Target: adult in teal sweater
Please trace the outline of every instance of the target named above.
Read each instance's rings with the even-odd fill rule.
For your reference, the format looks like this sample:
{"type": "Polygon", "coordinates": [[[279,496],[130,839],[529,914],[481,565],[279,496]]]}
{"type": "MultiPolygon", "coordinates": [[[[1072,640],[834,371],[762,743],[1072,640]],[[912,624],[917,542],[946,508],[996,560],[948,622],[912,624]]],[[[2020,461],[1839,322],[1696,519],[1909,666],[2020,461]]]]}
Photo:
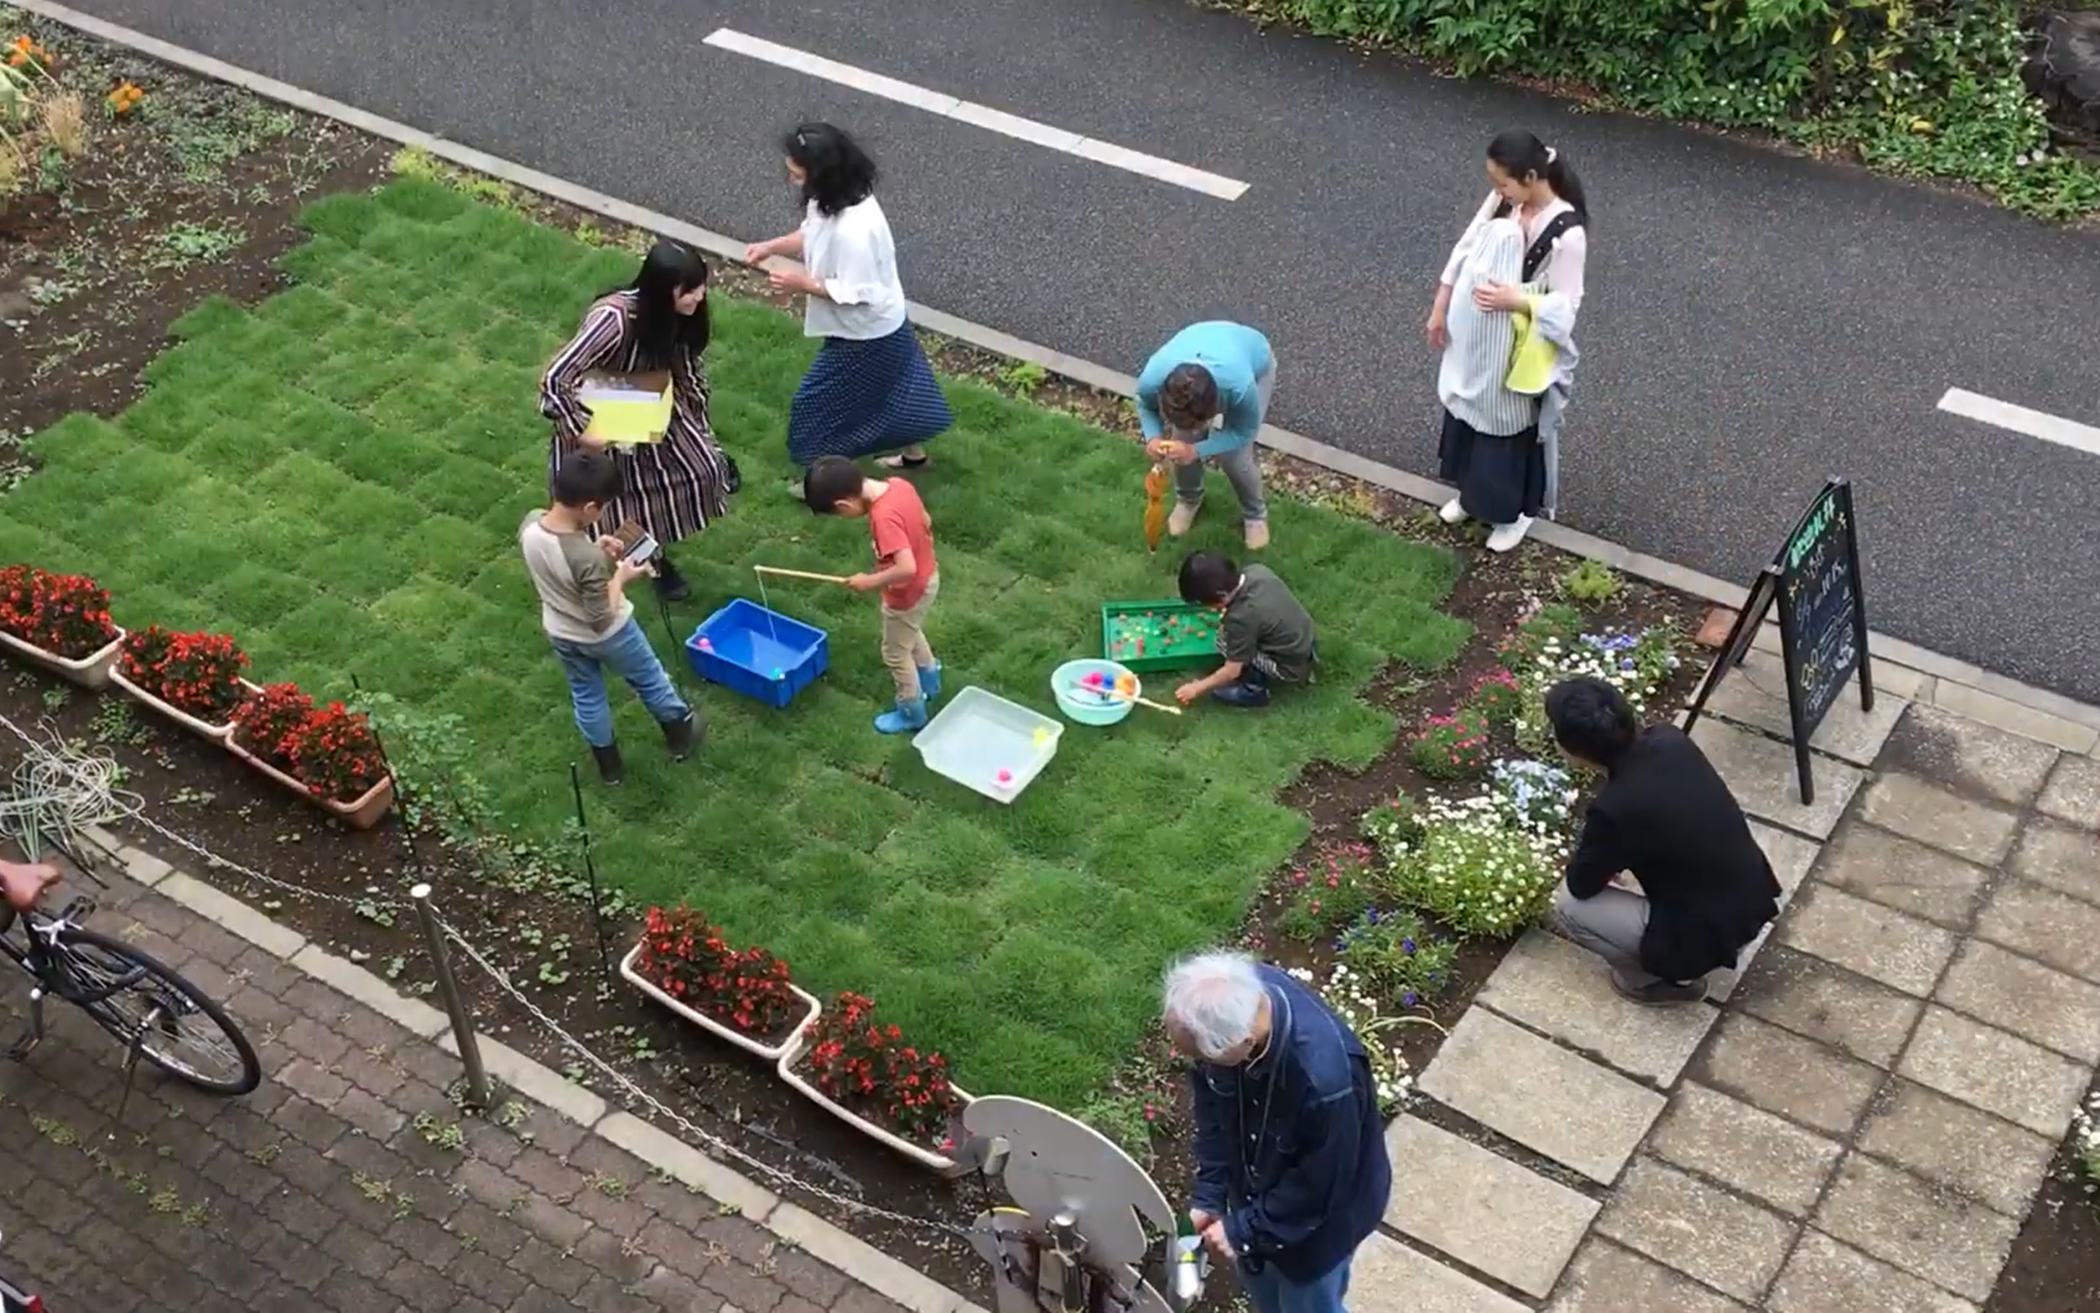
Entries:
{"type": "Polygon", "coordinates": [[[1227,321],[1208,321],[1186,327],[1152,355],[1138,378],[1136,404],[1149,456],[1175,463],[1177,503],[1168,520],[1168,533],[1178,537],[1187,533],[1205,497],[1205,463],[1223,470],[1240,502],[1247,548],[1258,550],[1268,545],[1269,533],[1256,441],[1273,393],[1275,360],[1267,337],[1251,327],[1227,321]]]}

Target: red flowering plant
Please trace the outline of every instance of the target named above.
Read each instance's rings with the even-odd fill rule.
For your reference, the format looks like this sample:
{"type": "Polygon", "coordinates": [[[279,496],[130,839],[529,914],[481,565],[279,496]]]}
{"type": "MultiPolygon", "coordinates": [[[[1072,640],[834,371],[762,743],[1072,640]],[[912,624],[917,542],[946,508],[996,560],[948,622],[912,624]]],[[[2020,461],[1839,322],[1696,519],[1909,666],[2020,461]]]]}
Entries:
{"type": "Polygon", "coordinates": [[[203,632],[173,633],[156,626],[126,635],[120,666],[125,679],[184,712],[213,725],[227,721],[246,698],[240,675],[249,660],[230,636],[203,632]]]}
{"type": "Polygon", "coordinates": [[[0,569],[0,630],[41,650],[69,660],[79,660],[101,650],[117,638],[117,630],[109,614],[109,594],[92,579],[81,575],[61,575],[23,564],[0,569]]]}
{"type": "Polygon", "coordinates": [[[682,905],[672,911],[654,907],[648,912],[636,970],[647,980],[685,1006],[762,1040],[778,1038],[807,1011],[807,1004],[792,992],[788,964],[762,947],[732,948],[721,929],[682,905]]]}
{"type": "Polygon", "coordinates": [[[873,1000],[854,993],[840,993],[834,1005],[809,1026],[806,1063],[815,1087],[836,1101],[875,1114],[904,1137],[926,1144],[947,1145],[953,1138],[952,1123],[963,1103],[948,1081],[946,1058],[935,1052],[924,1053],[904,1043],[900,1028],[875,1021],[873,1000]]]}
{"type": "Polygon", "coordinates": [[[312,698],[292,682],[274,684],[250,691],[233,715],[236,743],[275,766],[289,766],[290,758],[286,748],[287,741],[315,710],[312,698]]]}
{"type": "Polygon", "coordinates": [[[377,736],[364,712],[350,712],[341,702],[331,702],[327,707],[311,710],[284,738],[281,748],[295,775],[316,798],[343,803],[358,801],[386,778],[388,770],[377,736]]]}
{"type": "Polygon", "coordinates": [[[1487,716],[1479,710],[1464,708],[1453,714],[1430,717],[1409,744],[1411,759],[1418,770],[1430,779],[1457,780],[1486,774],[1491,757],[1490,728],[1487,716]]]}

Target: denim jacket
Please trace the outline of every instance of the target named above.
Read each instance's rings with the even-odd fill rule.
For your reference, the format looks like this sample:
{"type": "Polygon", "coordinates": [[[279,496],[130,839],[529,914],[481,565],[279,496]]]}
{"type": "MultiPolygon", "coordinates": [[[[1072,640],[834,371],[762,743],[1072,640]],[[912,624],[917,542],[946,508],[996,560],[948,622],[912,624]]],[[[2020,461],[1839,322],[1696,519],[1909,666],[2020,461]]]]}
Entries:
{"type": "Polygon", "coordinates": [[[1390,1196],[1391,1170],[1368,1060],[1361,1042],[1315,995],[1281,970],[1259,967],[1272,1007],[1272,1035],[1261,1057],[1238,1068],[1198,1063],[1190,1073],[1196,1126],[1194,1208],[1225,1218],[1226,1236],[1244,1263],[1274,1263],[1281,1276],[1294,1281],[1314,1281],[1345,1260],[1377,1226],[1390,1196]]]}

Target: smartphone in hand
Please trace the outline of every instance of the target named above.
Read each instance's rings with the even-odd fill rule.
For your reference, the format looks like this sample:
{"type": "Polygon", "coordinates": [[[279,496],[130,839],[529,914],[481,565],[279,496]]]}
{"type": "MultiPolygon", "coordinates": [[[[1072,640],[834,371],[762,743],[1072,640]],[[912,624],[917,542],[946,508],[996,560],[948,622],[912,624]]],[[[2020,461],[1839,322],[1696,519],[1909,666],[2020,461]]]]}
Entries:
{"type": "Polygon", "coordinates": [[[652,535],[642,532],[637,540],[627,547],[622,560],[633,568],[642,569],[659,553],[660,547],[652,535]]]}

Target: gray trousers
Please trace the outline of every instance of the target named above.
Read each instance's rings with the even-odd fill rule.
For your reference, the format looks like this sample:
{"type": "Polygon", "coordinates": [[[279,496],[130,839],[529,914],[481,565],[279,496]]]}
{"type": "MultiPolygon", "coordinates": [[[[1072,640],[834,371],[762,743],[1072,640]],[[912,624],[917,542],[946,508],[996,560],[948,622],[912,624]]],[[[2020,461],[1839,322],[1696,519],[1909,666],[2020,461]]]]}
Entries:
{"type": "Polygon", "coordinates": [[[1618,887],[1608,887],[1591,899],[1577,899],[1563,880],[1554,893],[1554,922],[1568,939],[1599,956],[1620,972],[1629,986],[1637,988],[1655,983],[1659,979],[1641,966],[1640,945],[1648,922],[1649,906],[1647,898],[1618,887]]]}
{"type": "MultiPolygon", "coordinates": [[[[1243,517],[1246,521],[1261,521],[1266,519],[1266,504],[1256,442],[1251,441],[1242,446],[1212,458],[1175,466],[1176,497],[1181,504],[1192,508],[1201,505],[1205,494],[1205,466],[1214,465],[1224,472],[1240,503],[1243,517]]],[[[1257,376],[1256,385],[1261,420],[1265,420],[1274,391],[1275,366],[1272,358],[1270,369],[1257,376]]],[[[1193,443],[1208,437],[1206,433],[1184,434],[1174,432],[1173,437],[1193,443]]]]}

